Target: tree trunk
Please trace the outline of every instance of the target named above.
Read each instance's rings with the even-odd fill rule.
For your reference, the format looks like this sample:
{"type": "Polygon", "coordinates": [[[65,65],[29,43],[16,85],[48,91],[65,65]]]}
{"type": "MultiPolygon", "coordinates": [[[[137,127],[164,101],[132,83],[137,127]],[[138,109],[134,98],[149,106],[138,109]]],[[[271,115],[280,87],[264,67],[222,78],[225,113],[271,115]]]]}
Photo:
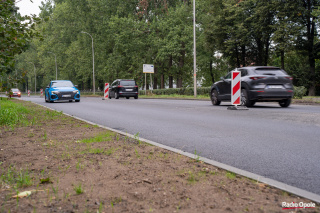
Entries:
{"type": "Polygon", "coordinates": [[[310,82],[308,95],[311,96],[315,96],[315,90],[316,92],[315,86],[316,88],[316,83],[315,76],[316,78],[315,69],[315,65],[314,46],[315,26],[314,17],[311,17],[310,13],[313,11],[311,11],[312,5],[311,0],[307,0],[307,9],[308,11],[306,16],[307,24],[307,30],[308,48],[307,46],[308,51],[309,63],[310,68],[309,73],[309,78],[310,82]]]}
{"type": "Polygon", "coordinates": [[[240,67],[240,61],[239,56],[238,47],[236,44],[235,46],[236,58],[237,62],[236,60],[237,66],[238,67],[240,67]]]}
{"type": "Polygon", "coordinates": [[[155,64],[154,69],[154,73],[153,82],[154,80],[153,85],[153,89],[157,89],[158,80],[157,77],[158,70],[158,66],[159,65],[155,64]]]}
{"type": "Polygon", "coordinates": [[[285,68],[284,63],[284,52],[282,49],[280,55],[281,53],[281,67],[284,71],[285,68]]]}
{"type": "Polygon", "coordinates": [[[169,76],[169,88],[173,88],[173,76],[169,76]]]}
{"type": "Polygon", "coordinates": [[[182,88],[182,77],[184,65],[185,57],[185,44],[183,41],[181,44],[180,58],[179,62],[179,66],[177,78],[177,88],[182,88]]]}
{"type": "Polygon", "coordinates": [[[213,84],[215,81],[214,77],[213,68],[212,63],[213,65],[213,61],[211,58],[209,68],[210,69],[210,73],[212,81],[213,84]]]}
{"type": "Polygon", "coordinates": [[[268,37],[268,38],[265,45],[266,45],[265,48],[264,61],[263,65],[264,63],[264,66],[267,66],[268,64],[269,50],[269,43],[270,37],[268,37]]]}
{"type": "MultiPolygon", "coordinates": [[[[169,77],[169,88],[173,88],[173,76],[170,74],[169,77]]],[[[170,72],[170,70],[173,64],[173,61],[172,54],[169,59],[169,74],[170,72]]]]}
{"type": "Polygon", "coordinates": [[[242,67],[245,67],[246,65],[246,50],[245,45],[242,45],[241,48],[241,57],[242,67]]]}
{"type": "Polygon", "coordinates": [[[164,74],[161,74],[161,77],[160,82],[161,80],[160,85],[161,83],[160,88],[163,89],[165,88],[164,83],[164,74]]]}

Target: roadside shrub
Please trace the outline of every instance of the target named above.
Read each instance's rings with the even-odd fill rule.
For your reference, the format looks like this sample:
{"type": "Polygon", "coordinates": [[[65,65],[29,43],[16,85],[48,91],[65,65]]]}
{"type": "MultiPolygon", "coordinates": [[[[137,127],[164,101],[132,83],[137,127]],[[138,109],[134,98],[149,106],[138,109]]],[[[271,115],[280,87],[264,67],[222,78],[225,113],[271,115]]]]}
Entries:
{"type": "Polygon", "coordinates": [[[303,95],[304,97],[307,91],[307,88],[303,87],[305,86],[300,86],[298,87],[294,86],[294,98],[297,99],[302,99],[303,95]]]}
{"type": "MultiPolygon", "coordinates": [[[[189,88],[176,88],[160,89],[156,89],[151,92],[156,95],[180,95],[193,96],[194,94],[194,89],[191,87],[187,87],[189,88]]],[[[198,88],[197,89],[197,95],[200,95],[209,96],[210,88],[211,87],[200,87],[198,88]]],[[[145,95],[145,91],[144,90],[140,90],[139,93],[141,95],[145,95]]]]}

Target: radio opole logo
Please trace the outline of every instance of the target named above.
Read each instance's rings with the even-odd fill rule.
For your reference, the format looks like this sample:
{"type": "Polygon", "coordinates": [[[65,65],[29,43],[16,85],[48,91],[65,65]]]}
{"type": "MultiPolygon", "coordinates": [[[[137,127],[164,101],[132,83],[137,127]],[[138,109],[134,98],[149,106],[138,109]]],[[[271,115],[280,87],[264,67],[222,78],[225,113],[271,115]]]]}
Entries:
{"type": "Polygon", "coordinates": [[[309,202],[311,203],[298,202],[300,203],[290,202],[291,203],[286,202],[282,202],[282,208],[283,210],[288,209],[301,209],[310,208],[314,208],[316,207],[315,203],[309,202]]]}

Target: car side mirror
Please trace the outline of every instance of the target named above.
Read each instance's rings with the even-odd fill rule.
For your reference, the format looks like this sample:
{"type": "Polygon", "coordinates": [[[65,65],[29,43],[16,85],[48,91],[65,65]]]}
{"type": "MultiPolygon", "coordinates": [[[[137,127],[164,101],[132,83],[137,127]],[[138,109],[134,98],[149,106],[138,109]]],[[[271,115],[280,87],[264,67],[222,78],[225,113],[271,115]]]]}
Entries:
{"type": "Polygon", "coordinates": [[[220,80],[224,80],[224,77],[220,77],[220,80]]]}
{"type": "Polygon", "coordinates": [[[45,88],[49,88],[49,84],[48,86],[45,88]]]}

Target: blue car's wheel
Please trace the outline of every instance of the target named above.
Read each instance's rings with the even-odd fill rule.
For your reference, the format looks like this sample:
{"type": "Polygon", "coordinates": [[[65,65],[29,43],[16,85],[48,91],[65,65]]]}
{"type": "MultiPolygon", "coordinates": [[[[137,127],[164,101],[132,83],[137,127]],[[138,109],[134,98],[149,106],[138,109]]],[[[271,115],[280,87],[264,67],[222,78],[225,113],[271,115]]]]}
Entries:
{"type": "Polygon", "coordinates": [[[45,102],[48,102],[48,98],[46,92],[45,95],[45,102]]]}
{"type": "Polygon", "coordinates": [[[51,103],[55,102],[51,100],[50,95],[48,98],[50,103],[51,103]]]}

